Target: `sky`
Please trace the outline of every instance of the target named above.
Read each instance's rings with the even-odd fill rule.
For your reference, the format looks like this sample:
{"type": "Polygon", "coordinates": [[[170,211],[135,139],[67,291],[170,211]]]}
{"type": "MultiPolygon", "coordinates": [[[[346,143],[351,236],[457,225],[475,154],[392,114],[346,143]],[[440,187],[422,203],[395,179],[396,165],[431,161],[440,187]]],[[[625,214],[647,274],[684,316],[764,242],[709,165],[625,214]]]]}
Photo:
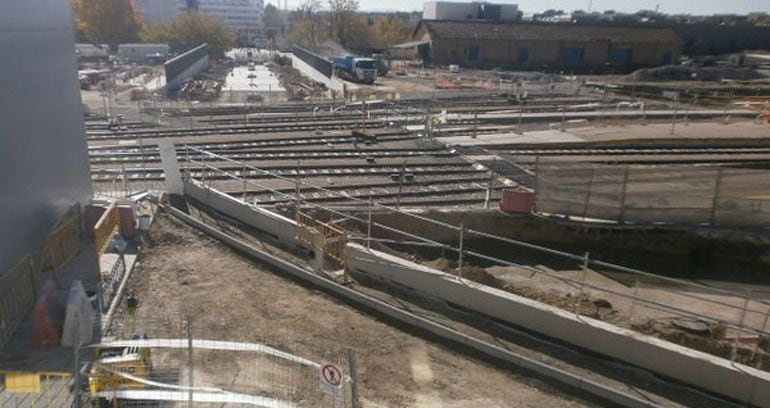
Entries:
{"type": "MultiPolygon", "coordinates": [[[[703,14],[726,13],[743,14],[754,11],[770,12],[770,0],[592,0],[593,4],[592,10],[601,11],[611,9],[620,12],[633,12],[643,9],[653,10],[659,3],[661,12],[672,14],[688,13],[693,14],[703,14]]],[[[540,12],[547,9],[561,9],[567,11],[580,9],[584,11],[588,9],[589,0],[488,0],[492,3],[509,3],[518,4],[520,9],[525,13],[540,12]]],[[[358,0],[362,10],[392,11],[396,10],[405,11],[422,10],[422,0],[358,0]]],[[[301,0],[288,0],[289,9],[301,3],[301,0]]],[[[267,0],[264,2],[276,4],[277,0],[267,0]]],[[[284,0],[280,0],[282,6],[284,0]]]]}

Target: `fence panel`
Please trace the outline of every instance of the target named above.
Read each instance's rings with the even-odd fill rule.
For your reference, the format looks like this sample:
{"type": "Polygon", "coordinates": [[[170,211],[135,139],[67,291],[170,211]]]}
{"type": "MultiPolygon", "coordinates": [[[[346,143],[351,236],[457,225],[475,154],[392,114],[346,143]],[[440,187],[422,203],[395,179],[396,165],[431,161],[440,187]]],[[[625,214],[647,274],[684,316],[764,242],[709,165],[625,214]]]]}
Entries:
{"type": "Polygon", "coordinates": [[[770,172],[763,170],[679,166],[643,167],[565,163],[544,163],[537,167],[536,209],[541,212],[626,222],[651,223],[655,222],[752,226],[770,226],[770,172]]]}

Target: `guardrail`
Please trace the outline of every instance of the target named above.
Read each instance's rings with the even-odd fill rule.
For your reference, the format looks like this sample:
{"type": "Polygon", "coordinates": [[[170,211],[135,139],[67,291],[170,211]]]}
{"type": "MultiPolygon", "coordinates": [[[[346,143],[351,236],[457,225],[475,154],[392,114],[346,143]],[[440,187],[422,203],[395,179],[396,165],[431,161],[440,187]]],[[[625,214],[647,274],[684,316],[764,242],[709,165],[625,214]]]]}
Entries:
{"type": "MultiPolygon", "coordinates": [[[[233,160],[227,157],[185,145],[184,150],[233,164],[241,170],[224,170],[201,161],[190,160],[186,163],[200,165],[204,170],[201,182],[211,187],[213,174],[221,174],[224,178],[242,182],[244,194],[249,186],[254,186],[297,203],[297,209],[304,207],[313,208],[346,220],[356,222],[368,231],[366,235],[349,233],[348,239],[352,241],[390,243],[404,245],[433,247],[456,255],[460,266],[471,259],[482,261],[496,265],[515,267],[569,284],[583,293],[589,289],[594,291],[623,298],[632,304],[632,309],[645,307],[677,317],[693,318],[715,325],[722,324],[736,332],[732,358],[736,356],[735,349],[738,345],[738,338],[743,335],[760,336],[770,336],[767,326],[770,315],[769,302],[751,297],[751,292],[741,292],[715,288],[704,284],[670,277],[590,258],[589,254],[575,254],[529,243],[435,220],[418,214],[355,197],[308,183],[299,179],[288,178],[257,167],[233,160]],[[524,265],[484,253],[463,248],[464,242],[473,237],[487,239],[512,246],[525,248],[545,253],[556,257],[575,261],[585,273],[592,267],[629,274],[637,283],[633,294],[623,293],[611,288],[587,282],[584,274],[582,279],[567,278],[555,272],[524,265]],[[455,232],[460,240],[457,246],[439,242],[371,220],[371,212],[375,210],[397,213],[418,221],[427,223],[436,228],[448,229],[455,232]],[[302,200],[303,196],[310,194],[301,192],[301,187],[340,197],[359,204],[370,214],[366,219],[349,212],[302,200]],[[651,279],[674,288],[668,301],[651,300],[639,294],[640,282],[651,279]],[[296,193],[292,195],[266,186],[247,178],[246,174],[258,174],[296,184],[296,193]],[[394,240],[377,239],[371,234],[372,227],[406,238],[394,240]],[[719,313],[707,313],[693,306],[697,303],[708,305],[719,313]],[[752,318],[756,324],[748,324],[752,318]],[[729,319],[726,314],[733,314],[729,319]],[[711,294],[714,298],[705,297],[711,294]]],[[[575,313],[580,315],[580,309],[576,308],[575,313]]],[[[188,169],[185,177],[191,177],[188,169]]]]}

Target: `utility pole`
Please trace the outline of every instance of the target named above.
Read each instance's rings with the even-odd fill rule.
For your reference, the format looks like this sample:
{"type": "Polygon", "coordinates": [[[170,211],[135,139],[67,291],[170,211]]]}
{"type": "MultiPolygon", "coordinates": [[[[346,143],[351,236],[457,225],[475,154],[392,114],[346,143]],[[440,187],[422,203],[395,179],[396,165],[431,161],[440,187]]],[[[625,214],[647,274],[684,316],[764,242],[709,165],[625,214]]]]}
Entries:
{"type": "Polygon", "coordinates": [[[190,314],[185,317],[186,321],[186,325],[188,342],[188,384],[189,388],[188,401],[188,407],[192,408],[194,400],[193,393],[193,388],[194,384],[193,379],[193,337],[192,318],[190,314]]]}
{"type": "Polygon", "coordinates": [[[401,196],[402,192],[402,188],[404,183],[405,175],[406,163],[406,159],[405,159],[402,165],[401,171],[400,173],[398,190],[397,197],[397,204],[395,208],[400,209],[401,196]]]}
{"type": "Polygon", "coordinates": [[[351,404],[352,408],[361,408],[360,396],[359,396],[357,366],[356,357],[355,353],[352,349],[348,349],[348,366],[350,374],[351,380],[351,404]]]}

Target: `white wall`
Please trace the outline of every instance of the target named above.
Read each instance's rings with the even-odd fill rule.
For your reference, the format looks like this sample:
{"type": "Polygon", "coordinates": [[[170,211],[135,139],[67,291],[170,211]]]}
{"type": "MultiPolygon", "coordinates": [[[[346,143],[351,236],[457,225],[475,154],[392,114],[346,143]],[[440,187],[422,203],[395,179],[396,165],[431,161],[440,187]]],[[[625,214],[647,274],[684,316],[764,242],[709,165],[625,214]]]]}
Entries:
{"type": "Polygon", "coordinates": [[[204,184],[194,181],[184,181],[184,191],[186,195],[200,202],[225,214],[271,235],[281,244],[286,247],[296,246],[295,241],[296,222],[291,219],[255,206],[251,206],[230,196],[213,189],[207,188],[204,184]]]}
{"type": "Polygon", "coordinates": [[[523,328],[570,343],[581,348],[623,361],[713,392],[728,396],[743,402],[770,408],[770,373],[737,364],[733,365],[730,361],[674,344],[660,339],[583,316],[577,316],[564,310],[467,280],[461,282],[454,276],[374,250],[369,250],[358,244],[349,243],[347,247],[348,267],[351,272],[364,274],[372,278],[396,283],[416,290],[420,292],[502,320],[523,328]]]}

